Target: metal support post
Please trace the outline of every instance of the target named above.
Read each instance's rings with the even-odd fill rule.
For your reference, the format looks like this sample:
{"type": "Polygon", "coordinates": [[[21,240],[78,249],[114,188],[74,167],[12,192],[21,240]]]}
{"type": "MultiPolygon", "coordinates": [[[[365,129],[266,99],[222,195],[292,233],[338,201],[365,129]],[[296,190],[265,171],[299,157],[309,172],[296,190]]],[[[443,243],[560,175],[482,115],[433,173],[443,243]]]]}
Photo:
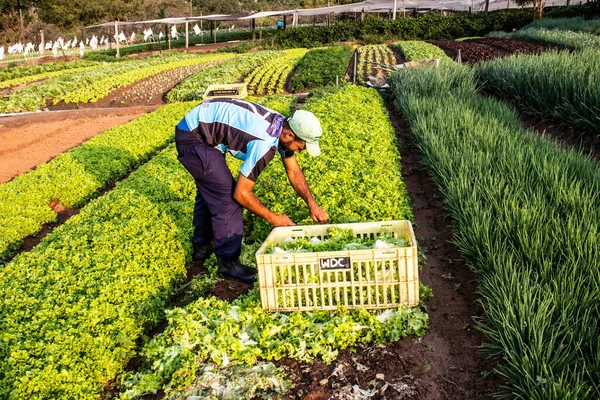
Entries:
{"type": "Polygon", "coordinates": [[[118,21],[115,21],[115,32],[116,50],[116,58],[119,58],[120,56],[120,48],[118,28],[118,21]]]}

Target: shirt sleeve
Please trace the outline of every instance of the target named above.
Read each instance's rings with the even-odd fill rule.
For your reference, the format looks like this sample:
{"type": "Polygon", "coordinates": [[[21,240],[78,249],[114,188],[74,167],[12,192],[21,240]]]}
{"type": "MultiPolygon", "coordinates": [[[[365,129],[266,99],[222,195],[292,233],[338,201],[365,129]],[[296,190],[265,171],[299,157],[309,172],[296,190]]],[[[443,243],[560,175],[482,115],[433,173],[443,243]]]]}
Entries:
{"type": "Polygon", "coordinates": [[[248,142],[246,159],[240,168],[240,173],[247,178],[254,182],[255,182],[262,171],[266,166],[274,157],[276,150],[276,148],[261,140],[257,140],[249,143],[248,142]]]}

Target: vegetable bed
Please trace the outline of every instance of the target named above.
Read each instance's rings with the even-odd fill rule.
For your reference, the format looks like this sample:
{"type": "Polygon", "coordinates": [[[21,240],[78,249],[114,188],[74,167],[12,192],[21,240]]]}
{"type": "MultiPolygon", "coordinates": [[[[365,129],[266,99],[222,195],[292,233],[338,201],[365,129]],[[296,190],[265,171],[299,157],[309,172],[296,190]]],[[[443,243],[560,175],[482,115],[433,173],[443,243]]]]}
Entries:
{"type": "Polygon", "coordinates": [[[291,83],[291,92],[296,93],[306,91],[315,88],[326,86],[331,86],[336,84],[336,78],[339,83],[344,82],[346,73],[352,52],[351,46],[332,46],[332,47],[312,49],[307,52],[297,65],[295,73],[292,78],[291,83]]]}
{"type": "Polygon", "coordinates": [[[396,107],[406,117],[419,144],[426,164],[452,218],[456,243],[478,277],[484,315],[477,324],[492,342],[484,346],[491,355],[501,360],[496,370],[505,381],[502,390],[506,397],[525,399],[597,399],[600,393],[600,334],[597,317],[600,313],[600,207],[600,169],[597,164],[575,152],[563,149],[532,132],[523,130],[513,110],[501,103],[478,95],[471,70],[449,64],[436,69],[409,69],[393,74],[391,78],[396,107]]]}
{"type": "Polygon", "coordinates": [[[307,49],[292,49],[282,51],[279,57],[266,64],[255,69],[245,80],[247,82],[249,94],[254,95],[268,95],[283,94],[284,89],[289,75],[293,69],[306,53],[307,49]]]}
{"type": "MultiPolygon", "coordinates": [[[[0,398],[26,398],[49,399],[63,398],[100,399],[107,383],[123,370],[136,351],[136,342],[160,321],[164,320],[164,311],[174,292],[174,286],[186,276],[185,266],[190,263],[192,249],[189,240],[193,230],[191,220],[195,194],[195,183],[178,161],[175,146],[171,145],[120,183],[111,191],[87,204],[81,211],[46,237],[30,252],[20,254],[0,270],[0,290],[2,294],[0,312],[0,398]]],[[[154,114],[167,114],[175,120],[167,123],[171,139],[174,126],[184,113],[197,104],[184,103],[166,106],[154,114]]],[[[123,140],[134,134],[147,135],[147,122],[121,134],[123,140]]],[[[270,107],[289,107],[291,101],[265,101],[270,107]]],[[[112,150],[113,157],[119,153],[112,150]]]]}
{"type": "Polygon", "coordinates": [[[255,69],[272,60],[278,57],[279,53],[275,51],[261,51],[261,52],[239,55],[216,66],[203,69],[186,79],[167,94],[167,100],[170,102],[201,100],[207,87],[211,84],[228,84],[235,83],[241,80],[255,69]]]}
{"type": "Polygon", "coordinates": [[[510,33],[494,32],[492,36],[520,39],[551,44],[551,45],[569,48],[579,50],[586,48],[596,49],[600,49],[600,36],[583,32],[566,31],[555,29],[550,29],[529,27],[510,33]]]}
{"type": "MultiPolygon", "coordinates": [[[[173,397],[190,393],[185,387],[199,387],[207,368],[216,365],[210,372],[220,377],[231,368],[245,368],[246,371],[260,359],[275,360],[285,357],[308,361],[321,356],[327,363],[336,358],[339,350],[363,344],[393,341],[410,334],[423,334],[427,324],[427,316],[418,307],[380,312],[355,311],[286,313],[268,313],[261,309],[257,293],[253,293],[230,303],[211,297],[198,300],[184,308],[175,308],[169,315],[169,327],[147,343],[142,353],[144,357],[139,371],[121,376],[122,398],[132,398],[161,389],[173,397]]],[[[322,155],[308,163],[307,155],[300,155],[299,159],[316,198],[336,223],[345,220],[361,221],[411,218],[411,213],[404,185],[401,180],[394,132],[381,99],[374,90],[351,86],[345,86],[338,90],[323,92],[309,99],[304,108],[314,112],[321,120],[325,132],[321,140],[322,155]],[[372,156],[375,148],[379,156],[372,156]]],[[[282,164],[275,159],[258,179],[256,188],[257,196],[276,212],[287,212],[297,223],[309,220],[308,212],[286,181],[282,164]]],[[[251,214],[246,214],[247,243],[255,242],[255,249],[272,229],[251,214]]],[[[204,390],[197,390],[193,393],[201,397],[216,393],[204,385],[204,390]]],[[[271,382],[264,385],[272,395],[281,388],[271,382]]]]}
{"type": "Polygon", "coordinates": [[[168,106],[146,115],[124,125],[109,129],[90,140],[58,156],[47,163],[37,166],[35,170],[17,177],[11,181],[0,185],[0,262],[6,261],[24,237],[38,233],[42,224],[56,221],[56,213],[47,205],[56,198],[66,207],[81,207],[112,181],[121,178],[134,168],[147,160],[172,141],[175,124],[196,104],[178,104],[168,106]]]}
{"type": "Polygon", "coordinates": [[[66,103],[89,102],[95,102],[117,88],[125,86],[163,71],[225,59],[232,56],[225,54],[211,54],[199,56],[195,54],[174,54],[158,57],[153,57],[143,60],[137,60],[108,64],[100,64],[96,67],[75,73],[57,77],[33,86],[14,91],[10,96],[0,97],[0,112],[11,112],[34,111],[46,106],[46,101],[56,104],[62,101],[66,103]]]}
{"type": "Polygon", "coordinates": [[[537,56],[515,56],[478,65],[476,69],[476,75],[486,91],[513,102],[520,108],[559,123],[566,127],[593,139],[597,137],[600,124],[600,54],[597,50],[587,49],[573,54],[567,51],[547,53],[537,56]]]}
{"type": "Polygon", "coordinates": [[[549,46],[542,43],[536,43],[513,39],[487,37],[489,38],[467,39],[466,42],[471,43],[483,44],[489,47],[497,48],[512,54],[518,53],[535,54],[540,54],[541,52],[549,50],[549,46]]]}
{"type": "Polygon", "coordinates": [[[503,50],[486,46],[481,44],[464,41],[465,42],[446,40],[430,40],[426,42],[435,45],[442,49],[452,59],[456,60],[460,51],[462,62],[471,63],[476,63],[495,58],[499,58],[507,55],[508,53],[503,50]]]}

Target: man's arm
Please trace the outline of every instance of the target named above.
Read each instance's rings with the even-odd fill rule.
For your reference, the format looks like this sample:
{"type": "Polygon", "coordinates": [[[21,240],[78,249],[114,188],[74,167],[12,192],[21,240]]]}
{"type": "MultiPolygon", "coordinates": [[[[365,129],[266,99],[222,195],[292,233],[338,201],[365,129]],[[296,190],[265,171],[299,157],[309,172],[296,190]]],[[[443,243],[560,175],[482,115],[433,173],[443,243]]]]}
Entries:
{"type": "Polygon", "coordinates": [[[295,225],[291,219],[286,214],[277,214],[272,211],[261,203],[260,201],[253,192],[253,190],[255,183],[240,173],[236,186],[233,198],[243,207],[247,209],[256,215],[264,219],[275,227],[280,226],[290,226],[295,225]]]}
{"type": "Polygon", "coordinates": [[[298,195],[304,200],[308,207],[313,221],[323,224],[329,222],[329,215],[316,203],[307,183],[304,175],[297,161],[295,156],[284,158],[282,158],[290,183],[298,195]]]}

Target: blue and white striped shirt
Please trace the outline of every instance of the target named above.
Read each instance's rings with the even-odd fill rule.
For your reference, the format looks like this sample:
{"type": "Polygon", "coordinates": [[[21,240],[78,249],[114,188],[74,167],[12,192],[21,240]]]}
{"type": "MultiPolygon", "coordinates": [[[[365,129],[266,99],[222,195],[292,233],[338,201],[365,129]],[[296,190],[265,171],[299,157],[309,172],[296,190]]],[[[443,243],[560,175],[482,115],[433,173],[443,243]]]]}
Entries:
{"type": "Polygon", "coordinates": [[[240,169],[241,174],[254,182],[262,170],[273,158],[275,153],[278,149],[282,157],[290,157],[294,152],[284,152],[279,145],[279,137],[283,129],[284,116],[272,110],[258,104],[238,99],[220,98],[205,101],[189,112],[180,122],[176,128],[197,134],[203,142],[215,147],[224,153],[228,152],[235,157],[244,161],[240,169]]]}

